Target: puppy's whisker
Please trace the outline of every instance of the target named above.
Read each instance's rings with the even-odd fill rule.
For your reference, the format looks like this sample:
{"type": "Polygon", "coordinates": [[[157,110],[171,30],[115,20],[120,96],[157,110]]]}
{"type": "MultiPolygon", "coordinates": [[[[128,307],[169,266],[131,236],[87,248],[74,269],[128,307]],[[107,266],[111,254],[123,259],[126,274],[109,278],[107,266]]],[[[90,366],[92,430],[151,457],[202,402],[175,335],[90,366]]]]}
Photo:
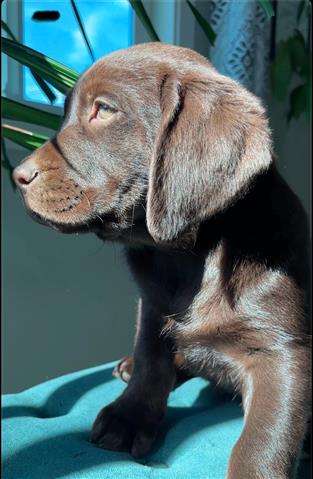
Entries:
{"type": "Polygon", "coordinates": [[[103,225],[104,223],[104,222],[102,218],[98,215],[95,216],[100,220],[103,225]]]}
{"type": "Polygon", "coordinates": [[[185,311],[174,313],[167,315],[164,316],[165,319],[170,319],[174,317],[180,316],[181,315],[185,315],[187,311],[185,309],[185,311]]]}
{"type": "Polygon", "coordinates": [[[86,193],[82,190],[83,195],[86,199],[88,203],[89,207],[90,209],[91,207],[90,201],[86,193]]]}

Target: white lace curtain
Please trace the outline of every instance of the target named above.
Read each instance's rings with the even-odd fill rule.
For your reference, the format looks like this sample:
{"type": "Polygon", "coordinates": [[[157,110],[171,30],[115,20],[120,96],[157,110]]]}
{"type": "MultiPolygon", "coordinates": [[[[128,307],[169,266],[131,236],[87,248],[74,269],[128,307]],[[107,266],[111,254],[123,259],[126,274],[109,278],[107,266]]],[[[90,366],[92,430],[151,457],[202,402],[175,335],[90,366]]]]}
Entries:
{"type": "Polygon", "coordinates": [[[270,41],[271,33],[271,22],[266,16],[263,10],[256,0],[241,0],[239,1],[219,0],[208,1],[210,14],[209,17],[210,23],[217,34],[217,36],[214,48],[210,48],[210,60],[220,72],[238,81],[245,86],[251,91],[266,101],[268,88],[269,78],[270,41]]]}

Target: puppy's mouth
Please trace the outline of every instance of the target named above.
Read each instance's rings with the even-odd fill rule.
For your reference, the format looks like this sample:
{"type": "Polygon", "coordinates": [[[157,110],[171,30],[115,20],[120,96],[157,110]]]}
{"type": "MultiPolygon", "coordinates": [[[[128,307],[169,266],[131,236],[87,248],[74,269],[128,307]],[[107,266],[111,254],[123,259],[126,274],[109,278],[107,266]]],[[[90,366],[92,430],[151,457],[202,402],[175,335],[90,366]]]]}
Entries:
{"type": "MultiPolygon", "coordinates": [[[[76,184],[72,185],[69,181],[65,182],[63,179],[63,184],[60,182],[48,185],[37,183],[35,188],[31,187],[26,190],[20,190],[22,199],[27,212],[33,220],[42,225],[47,226],[59,232],[67,234],[76,233],[94,233],[101,236],[103,240],[117,239],[128,225],[128,221],[126,217],[122,217],[105,201],[100,196],[100,201],[97,190],[91,188],[84,190],[76,184]],[[104,211],[99,210],[99,204],[103,206],[104,211]]],[[[134,218],[134,211],[132,214],[132,222],[134,218]]]]}
{"type": "Polygon", "coordinates": [[[58,231],[66,233],[81,231],[81,232],[90,230],[89,224],[92,220],[92,210],[90,201],[86,193],[81,190],[74,191],[70,182],[66,185],[64,181],[61,185],[53,185],[53,187],[46,188],[44,184],[35,185],[35,188],[31,187],[26,190],[20,190],[21,197],[27,212],[33,220],[43,225],[48,226],[58,231]]]}

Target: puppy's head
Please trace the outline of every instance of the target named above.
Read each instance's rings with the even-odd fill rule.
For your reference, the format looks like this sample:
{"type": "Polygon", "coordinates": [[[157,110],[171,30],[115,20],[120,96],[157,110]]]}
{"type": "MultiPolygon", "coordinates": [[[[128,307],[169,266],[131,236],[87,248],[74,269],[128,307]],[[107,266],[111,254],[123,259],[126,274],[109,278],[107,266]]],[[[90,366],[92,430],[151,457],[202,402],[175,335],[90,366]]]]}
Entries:
{"type": "Polygon", "coordinates": [[[171,242],[206,219],[231,205],[244,193],[255,176],[268,168],[271,162],[271,147],[270,134],[262,106],[256,98],[235,82],[221,75],[202,57],[191,50],[157,43],[137,46],[111,54],[100,60],[82,75],[67,99],[63,124],[54,138],[37,150],[14,171],[14,179],[21,189],[27,207],[37,219],[62,231],[76,231],[82,228],[92,229],[96,224],[106,231],[114,230],[120,234],[134,222],[138,211],[145,211],[145,221],[150,234],[156,242],[171,242]]]}

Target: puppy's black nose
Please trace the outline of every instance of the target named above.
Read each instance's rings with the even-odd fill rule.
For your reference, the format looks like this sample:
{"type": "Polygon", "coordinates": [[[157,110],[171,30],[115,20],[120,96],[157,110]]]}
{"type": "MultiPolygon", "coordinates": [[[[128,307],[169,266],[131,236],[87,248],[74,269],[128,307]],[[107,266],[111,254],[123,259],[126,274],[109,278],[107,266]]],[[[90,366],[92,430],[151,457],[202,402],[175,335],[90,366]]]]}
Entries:
{"type": "Polygon", "coordinates": [[[20,165],[14,169],[12,176],[13,176],[13,180],[15,181],[16,185],[22,189],[26,189],[34,180],[38,175],[39,174],[38,170],[36,166],[31,159],[28,159],[20,165]]]}

